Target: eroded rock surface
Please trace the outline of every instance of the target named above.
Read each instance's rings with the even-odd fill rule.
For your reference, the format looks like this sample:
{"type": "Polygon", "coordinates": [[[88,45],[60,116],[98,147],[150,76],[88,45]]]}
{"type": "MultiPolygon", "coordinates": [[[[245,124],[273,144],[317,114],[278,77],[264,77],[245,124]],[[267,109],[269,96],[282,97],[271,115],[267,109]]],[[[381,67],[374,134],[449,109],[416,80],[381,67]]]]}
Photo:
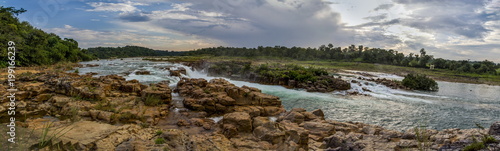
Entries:
{"type": "Polygon", "coordinates": [[[241,87],[236,86],[223,79],[213,79],[208,82],[204,79],[190,79],[182,78],[177,85],[177,90],[180,95],[184,97],[184,101],[183,102],[186,107],[192,110],[199,111],[206,111],[209,115],[218,114],[220,115],[237,111],[249,113],[252,117],[259,116],[274,116],[283,112],[284,110],[278,97],[273,96],[262,93],[258,89],[245,86],[241,87]]]}

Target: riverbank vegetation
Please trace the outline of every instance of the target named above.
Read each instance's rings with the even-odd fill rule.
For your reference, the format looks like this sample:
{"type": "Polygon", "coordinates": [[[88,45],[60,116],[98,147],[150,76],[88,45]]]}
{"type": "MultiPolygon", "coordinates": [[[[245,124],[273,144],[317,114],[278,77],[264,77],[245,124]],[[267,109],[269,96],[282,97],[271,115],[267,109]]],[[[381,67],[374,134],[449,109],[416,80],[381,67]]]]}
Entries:
{"type": "Polygon", "coordinates": [[[239,61],[233,60],[235,61],[222,61],[209,63],[208,71],[209,75],[222,76],[267,84],[280,85],[292,88],[303,88],[311,92],[328,92],[336,90],[346,90],[351,88],[349,83],[339,78],[336,78],[330,75],[325,69],[313,67],[305,67],[293,64],[281,64],[277,63],[269,64],[257,64],[250,62],[239,61]]]}
{"type": "Polygon", "coordinates": [[[425,75],[419,74],[409,74],[405,76],[405,77],[402,81],[402,85],[411,89],[417,90],[432,91],[437,91],[439,87],[438,86],[438,85],[433,79],[429,78],[425,75]]]}
{"type": "Polygon", "coordinates": [[[309,48],[293,47],[289,48],[284,46],[266,47],[260,46],[256,48],[250,48],[220,47],[204,48],[189,52],[188,55],[202,55],[221,56],[244,57],[261,57],[263,56],[281,58],[292,59],[301,61],[324,60],[344,62],[369,63],[373,63],[406,67],[423,68],[445,69],[453,71],[457,73],[470,73],[481,74],[500,75],[497,71],[500,67],[500,65],[488,60],[480,61],[459,60],[461,61],[442,59],[444,58],[435,58],[431,55],[428,55],[423,47],[418,54],[411,53],[407,55],[391,49],[373,48],[352,45],[346,48],[334,47],[332,43],[327,46],[323,45],[317,48],[309,48]]]}
{"type": "MultiPolygon", "coordinates": [[[[16,17],[21,14],[27,11],[23,9],[18,9],[11,7],[6,7],[0,6],[0,18],[2,18],[0,22],[0,46],[0,58],[7,58],[7,52],[8,42],[11,41],[15,43],[16,52],[15,57],[16,65],[21,66],[50,65],[60,62],[77,62],[81,61],[92,60],[92,56],[87,54],[86,50],[78,48],[78,42],[70,38],[62,38],[55,34],[51,33],[47,33],[34,27],[25,21],[22,22],[16,17]]],[[[0,67],[4,67],[8,66],[7,61],[0,61],[0,67]]]]}
{"type": "Polygon", "coordinates": [[[184,54],[184,52],[166,51],[159,50],[155,50],[148,48],[137,46],[126,46],[124,47],[102,47],[88,48],[88,53],[96,57],[101,59],[118,58],[138,57],[145,56],[178,56],[184,54]]]}

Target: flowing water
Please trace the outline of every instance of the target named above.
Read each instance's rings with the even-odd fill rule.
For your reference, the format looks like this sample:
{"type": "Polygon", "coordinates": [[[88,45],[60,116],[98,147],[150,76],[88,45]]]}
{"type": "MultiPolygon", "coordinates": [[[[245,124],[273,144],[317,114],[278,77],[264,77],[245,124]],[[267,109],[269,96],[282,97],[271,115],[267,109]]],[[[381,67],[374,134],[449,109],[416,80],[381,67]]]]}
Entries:
{"type": "MultiPolygon", "coordinates": [[[[487,127],[496,121],[500,121],[500,86],[492,86],[480,84],[470,84],[438,81],[440,91],[434,92],[396,90],[368,81],[358,80],[359,75],[341,73],[343,79],[360,81],[352,84],[352,89],[348,91],[357,91],[365,95],[346,95],[346,91],[342,91],[327,93],[313,93],[302,90],[288,89],[280,86],[266,85],[226,79],[237,86],[245,85],[258,88],[264,93],[280,97],[286,109],[297,108],[304,108],[310,111],[318,108],[323,110],[327,119],[342,121],[351,121],[379,125],[389,129],[404,130],[418,126],[426,126],[432,129],[465,128],[475,128],[475,122],[487,127]],[[363,87],[372,91],[363,91],[363,87]]],[[[136,79],[145,84],[158,82],[164,80],[169,80],[173,88],[180,78],[176,77],[170,77],[167,67],[174,69],[180,67],[187,69],[187,75],[182,75],[191,78],[204,78],[208,80],[221,77],[209,77],[204,71],[194,71],[184,65],[165,62],[156,62],[144,61],[139,58],[129,58],[122,60],[106,60],[83,62],[81,64],[99,64],[99,67],[87,67],[78,69],[81,75],[90,72],[97,72],[97,76],[115,74],[123,76],[128,80],[136,79]],[[142,70],[150,71],[152,75],[136,75],[135,72],[142,70]]],[[[369,73],[381,78],[399,79],[403,78],[394,75],[378,73],[369,73]]]]}

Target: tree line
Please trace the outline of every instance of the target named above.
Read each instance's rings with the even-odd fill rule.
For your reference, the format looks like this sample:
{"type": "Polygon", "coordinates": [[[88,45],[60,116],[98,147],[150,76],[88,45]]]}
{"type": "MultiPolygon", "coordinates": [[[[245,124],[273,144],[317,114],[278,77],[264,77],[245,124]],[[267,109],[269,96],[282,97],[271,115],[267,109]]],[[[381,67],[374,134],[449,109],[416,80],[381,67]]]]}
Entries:
{"type": "Polygon", "coordinates": [[[447,69],[463,73],[493,74],[500,75],[496,70],[500,69],[500,65],[488,60],[480,61],[459,60],[459,61],[440,58],[435,58],[431,55],[428,55],[423,47],[418,54],[412,53],[406,55],[400,52],[391,49],[373,48],[365,47],[361,45],[358,46],[352,45],[345,48],[338,47],[334,47],[332,43],[327,45],[322,45],[317,48],[311,48],[293,47],[289,48],[284,46],[266,47],[260,46],[256,48],[219,47],[203,48],[188,52],[187,55],[202,55],[225,56],[250,57],[268,56],[282,58],[287,58],[299,60],[329,60],[370,63],[374,63],[421,68],[429,68],[431,65],[438,69],[447,69]]]}
{"type": "MultiPolygon", "coordinates": [[[[6,59],[7,57],[7,43],[12,40],[16,45],[16,63],[20,66],[48,65],[60,62],[76,62],[90,60],[94,58],[90,55],[88,55],[86,51],[79,48],[78,46],[78,42],[72,39],[68,38],[63,39],[57,35],[52,33],[47,33],[34,27],[27,22],[26,21],[20,22],[17,16],[27,11],[23,9],[17,9],[13,7],[6,7],[0,6],[0,19],[1,17],[0,26],[0,57],[6,59]]],[[[7,67],[7,60],[3,61],[0,61],[0,67],[7,67]]]]}
{"type": "Polygon", "coordinates": [[[184,52],[165,51],[159,50],[155,50],[148,48],[137,46],[126,46],[124,47],[102,47],[88,48],[87,51],[90,54],[98,58],[104,59],[115,58],[140,57],[141,56],[178,56],[183,54],[184,52]]]}

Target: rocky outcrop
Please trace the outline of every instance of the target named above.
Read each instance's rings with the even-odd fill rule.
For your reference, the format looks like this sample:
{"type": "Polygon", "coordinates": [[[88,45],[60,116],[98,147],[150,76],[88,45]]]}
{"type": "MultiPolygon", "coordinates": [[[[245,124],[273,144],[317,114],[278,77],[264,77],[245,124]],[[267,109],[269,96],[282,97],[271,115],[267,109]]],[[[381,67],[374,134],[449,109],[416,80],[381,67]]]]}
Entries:
{"type": "Polygon", "coordinates": [[[90,75],[80,75],[69,73],[40,72],[33,75],[23,75],[19,77],[20,82],[17,86],[20,91],[18,99],[26,102],[27,106],[25,107],[20,106],[18,111],[28,116],[42,113],[58,117],[64,116],[73,120],[85,118],[113,123],[147,122],[153,124],[158,122],[160,116],[166,116],[168,109],[168,105],[171,101],[171,91],[168,86],[168,82],[162,82],[148,86],[141,84],[136,80],[127,81],[122,77],[115,75],[102,76],[97,78],[90,75]],[[153,106],[148,107],[148,101],[158,103],[153,106]]]}
{"type": "Polygon", "coordinates": [[[185,75],[187,74],[186,69],[182,67],[178,67],[178,69],[176,70],[169,70],[170,74],[170,76],[174,76],[179,77],[181,76],[181,74],[185,75]]]}
{"type": "Polygon", "coordinates": [[[238,87],[222,79],[214,79],[209,82],[204,79],[191,79],[183,78],[178,82],[176,91],[185,98],[183,102],[186,107],[192,110],[199,111],[206,111],[209,115],[216,114],[223,114],[237,111],[249,113],[252,117],[259,116],[273,116],[282,113],[284,110],[278,97],[273,96],[261,93],[260,90],[246,86],[238,87]]]}
{"type": "Polygon", "coordinates": [[[357,78],[361,80],[372,81],[378,84],[381,84],[393,89],[410,89],[402,85],[400,81],[397,81],[384,78],[380,79],[382,78],[372,79],[374,78],[367,78],[359,77],[357,78]]]}
{"type": "MultiPolygon", "coordinates": [[[[310,111],[300,108],[294,108],[286,113],[278,97],[261,93],[258,89],[246,86],[238,87],[221,78],[208,81],[201,79],[182,79],[178,82],[176,92],[185,99],[181,102],[190,110],[177,108],[174,104],[179,102],[173,102],[168,82],[144,85],[135,80],[126,81],[122,76],[110,75],[97,78],[87,75],[47,72],[19,75],[16,112],[29,118],[25,121],[14,123],[22,129],[34,130],[35,137],[25,144],[31,148],[22,150],[162,150],[288,150],[292,151],[311,150],[460,150],[475,142],[482,142],[487,150],[500,150],[500,143],[493,141],[483,142],[483,138],[490,135],[496,139],[500,138],[500,122],[495,123],[488,129],[447,129],[442,131],[423,129],[411,129],[403,132],[384,129],[383,127],[361,123],[326,120],[321,109],[310,111]],[[64,134],[47,142],[46,146],[42,145],[36,136],[40,136],[48,130],[48,136],[58,132],[64,134]],[[48,115],[52,118],[39,118],[48,115]]],[[[2,94],[6,94],[6,86],[0,85],[2,94]]],[[[7,99],[2,99],[1,103],[5,105],[9,103],[7,99]]],[[[5,106],[1,106],[0,111],[6,111],[5,106]]]]}
{"type": "Polygon", "coordinates": [[[500,121],[498,122],[493,123],[491,126],[490,126],[488,134],[491,135],[496,135],[500,136],[500,121]]]}
{"type": "Polygon", "coordinates": [[[204,63],[209,75],[214,76],[222,76],[234,79],[266,84],[279,85],[289,88],[299,88],[307,90],[309,92],[329,92],[337,90],[347,90],[351,88],[350,83],[339,78],[329,76],[326,72],[322,74],[318,74],[317,72],[321,72],[320,70],[316,71],[311,71],[306,68],[299,66],[289,67],[281,65],[275,65],[271,67],[267,67],[264,71],[260,69],[261,67],[252,64],[252,62],[238,61],[221,61],[219,62],[204,62],[204,63]],[[298,77],[290,77],[293,71],[293,75],[298,77]]]}
{"type": "Polygon", "coordinates": [[[151,74],[150,71],[142,70],[140,71],[136,71],[135,74],[138,75],[150,75],[151,74]]]}

